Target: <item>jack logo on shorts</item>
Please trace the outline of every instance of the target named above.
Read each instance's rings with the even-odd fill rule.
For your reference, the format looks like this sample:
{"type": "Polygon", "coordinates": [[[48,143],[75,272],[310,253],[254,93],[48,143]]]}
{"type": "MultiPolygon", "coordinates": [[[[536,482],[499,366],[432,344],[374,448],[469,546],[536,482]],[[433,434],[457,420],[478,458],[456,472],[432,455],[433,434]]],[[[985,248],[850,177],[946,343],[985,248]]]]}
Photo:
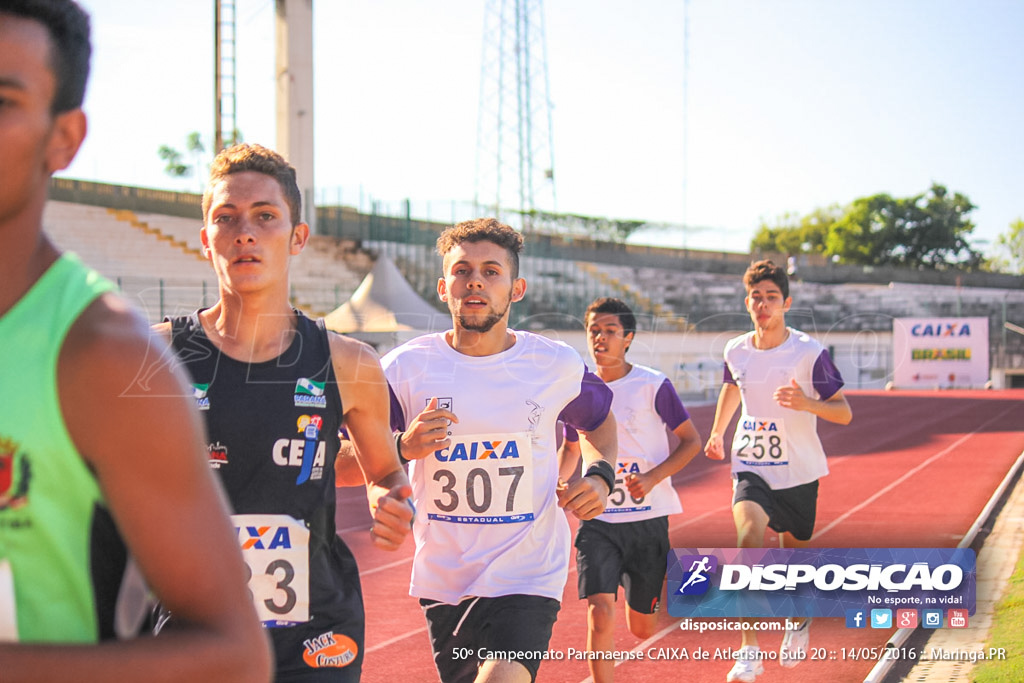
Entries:
{"type": "Polygon", "coordinates": [[[303,653],[303,658],[307,665],[314,668],[332,667],[341,668],[351,664],[356,658],[358,654],[358,647],[352,639],[344,635],[327,632],[316,637],[304,641],[305,649],[303,653]]]}
{"type": "Polygon", "coordinates": [[[718,558],[713,555],[687,555],[679,558],[680,567],[688,567],[683,574],[683,581],[678,591],[679,595],[700,595],[706,593],[711,584],[710,577],[718,568],[718,558]]]}

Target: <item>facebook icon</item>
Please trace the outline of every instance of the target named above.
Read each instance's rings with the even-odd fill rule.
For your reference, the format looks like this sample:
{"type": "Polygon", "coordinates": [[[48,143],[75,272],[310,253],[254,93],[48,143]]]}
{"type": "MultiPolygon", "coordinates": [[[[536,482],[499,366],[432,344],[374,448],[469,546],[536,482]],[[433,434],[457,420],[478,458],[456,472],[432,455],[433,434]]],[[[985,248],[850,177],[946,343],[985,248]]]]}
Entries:
{"type": "Polygon", "coordinates": [[[866,611],[862,609],[846,609],[846,628],[866,628],[866,611]]]}

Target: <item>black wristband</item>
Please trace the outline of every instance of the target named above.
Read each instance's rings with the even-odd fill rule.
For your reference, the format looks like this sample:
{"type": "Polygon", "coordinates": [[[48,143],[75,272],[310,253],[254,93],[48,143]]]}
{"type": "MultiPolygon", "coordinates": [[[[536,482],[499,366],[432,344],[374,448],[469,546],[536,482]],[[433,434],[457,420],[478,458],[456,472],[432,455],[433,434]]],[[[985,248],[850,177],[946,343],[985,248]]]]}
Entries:
{"type": "Polygon", "coordinates": [[[611,464],[602,459],[591,464],[584,475],[585,476],[595,475],[601,478],[607,485],[609,490],[609,495],[613,491],[615,484],[615,480],[614,469],[611,464]]]}
{"type": "Polygon", "coordinates": [[[405,465],[411,462],[402,455],[401,439],[404,433],[400,431],[395,434],[395,440],[397,453],[401,464],[405,465]]]}

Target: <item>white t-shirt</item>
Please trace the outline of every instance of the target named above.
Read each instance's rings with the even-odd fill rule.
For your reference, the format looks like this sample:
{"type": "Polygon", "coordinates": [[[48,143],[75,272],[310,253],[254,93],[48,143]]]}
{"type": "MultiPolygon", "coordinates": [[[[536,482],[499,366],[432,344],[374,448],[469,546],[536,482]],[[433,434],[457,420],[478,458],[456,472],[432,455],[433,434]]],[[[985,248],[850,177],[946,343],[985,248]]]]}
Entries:
{"type": "MultiPolygon", "coordinates": [[[[633,499],[623,481],[628,474],[647,472],[666,460],[670,452],[669,431],[673,431],[690,418],[667,376],[656,370],[645,366],[634,364],[626,376],[607,383],[613,392],[612,411],[616,418],[618,449],[615,488],[609,496],[605,512],[597,518],[603,522],[616,523],[640,521],[682,512],[681,503],[669,477],[664,478],[640,501],[633,499]]],[[[574,441],[578,439],[575,430],[566,428],[566,438],[574,441]]]]}
{"type": "Polygon", "coordinates": [[[725,347],[725,382],[736,384],[741,392],[742,410],[732,445],[732,472],[752,472],[762,477],[772,489],[783,489],[812,482],[828,474],[826,457],[816,430],[817,417],[813,413],[780,407],[773,398],[774,391],[795,379],[806,395],[823,400],[830,398],[843,386],[843,380],[824,347],[804,332],[788,327],[789,336],[780,346],[762,351],[753,346],[753,331],[730,340],[725,347]]]}
{"type": "Polygon", "coordinates": [[[584,382],[585,366],[578,353],[567,345],[527,332],[515,331],[516,344],[499,354],[475,358],[457,352],[446,342],[444,332],[419,337],[391,351],[381,360],[395,399],[393,420],[404,429],[434,396],[459,419],[449,427],[452,446],[409,464],[409,471],[417,512],[414,533],[416,547],[410,589],[411,596],[455,604],[467,596],[493,597],[526,593],[560,600],[567,577],[571,537],[564,512],[557,506],[556,489],[558,474],[555,428],[560,414],[572,402],[570,421],[583,430],[598,428],[609,412],[611,393],[601,381],[584,382]]]}

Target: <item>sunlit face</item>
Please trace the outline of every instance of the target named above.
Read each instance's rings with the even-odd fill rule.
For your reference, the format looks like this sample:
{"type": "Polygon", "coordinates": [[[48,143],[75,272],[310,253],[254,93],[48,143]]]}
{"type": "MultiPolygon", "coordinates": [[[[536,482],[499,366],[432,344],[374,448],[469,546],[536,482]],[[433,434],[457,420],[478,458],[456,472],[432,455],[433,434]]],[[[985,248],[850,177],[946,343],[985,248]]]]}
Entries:
{"type": "Polygon", "coordinates": [[[785,325],[784,314],[789,311],[792,301],[791,297],[784,297],[780,288],[774,282],[766,279],[751,285],[745,298],[745,304],[752,321],[757,329],[767,330],[785,325]]]}
{"type": "Polygon", "coordinates": [[[626,333],[620,322],[618,315],[610,313],[591,313],[587,320],[587,339],[589,352],[595,363],[599,366],[612,366],[621,364],[624,360],[626,352],[633,339],[634,333],[626,333]]]}
{"type": "Polygon", "coordinates": [[[204,253],[212,262],[222,286],[237,292],[250,291],[274,284],[287,283],[289,257],[300,253],[308,238],[308,226],[301,223],[292,227],[289,207],[282,190],[276,179],[263,173],[248,171],[231,174],[218,180],[212,185],[210,206],[201,235],[204,253]]]}
{"type": "Polygon", "coordinates": [[[438,294],[441,300],[446,302],[456,324],[463,329],[482,333],[490,331],[499,321],[507,321],[511,302],[522,300],[526,289],[526,281],[520,278],[513,279],[510,257],[506,249],[489,241],[463,243],[454,247],[444,257],[444,277],[438,280],[438,294]]]}
{"type": "Polygon", "coordinates": [[[50,174],[70,164],[85,133],[85,118],[80,109],[52,115],[51,106],[56,90],[56,79],[50,63],[51,38],[47,29],[38,22],[6,14],[0,8],[0,223],[5,222],[23,210],[31,200],[40,201],[40,193],[45,196],[50,174]]]}

